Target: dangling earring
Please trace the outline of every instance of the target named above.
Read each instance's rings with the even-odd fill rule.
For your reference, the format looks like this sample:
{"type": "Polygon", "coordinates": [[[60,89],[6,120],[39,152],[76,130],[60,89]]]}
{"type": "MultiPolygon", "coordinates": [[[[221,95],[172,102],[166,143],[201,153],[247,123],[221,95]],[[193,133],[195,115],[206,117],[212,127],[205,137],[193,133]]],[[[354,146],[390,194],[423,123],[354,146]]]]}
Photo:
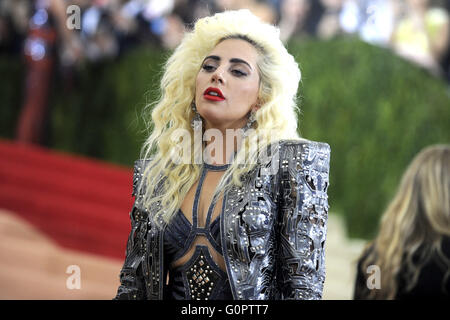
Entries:
{"type": "Polygon", "coordinates": [[[246,124],[243,128],[244,132],[243,133],[243,137],[247,137],[249,134],[249,130],[256,121],[256,111],[253,110],[252,109],[248,118],[248,120],[246,124]]]}
{"type": "Polygon", "coordinates": [[[194,131],[201,130],[203,126],[202,119],[196,108],[195,101],[193,100],[191,104],[191,107],[194,113],[194,116],[192,120],[191,121],[191,127],[192,127],[194,131]]]}

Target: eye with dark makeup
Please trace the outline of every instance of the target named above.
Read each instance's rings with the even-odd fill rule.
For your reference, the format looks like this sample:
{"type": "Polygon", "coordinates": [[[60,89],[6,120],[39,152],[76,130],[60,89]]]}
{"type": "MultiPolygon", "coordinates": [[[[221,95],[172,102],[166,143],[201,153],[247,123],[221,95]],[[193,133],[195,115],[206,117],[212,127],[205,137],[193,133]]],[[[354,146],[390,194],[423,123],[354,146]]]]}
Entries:
{"type": "MultiPolygon", "coordinates": [[[[238,77],[246,76],[248,75],[247,73],[242,71],[238,69],[232,69],[231,72],[234,75],[238,77]]],[[[210,72],[214,71],[216,67],[212,65],[206,64],[205,63],[202,67],[202,69],[206,71],[206,72],[210,72]]]]}
{"type": "Polygon", "coordinates": [[[202,67],[202,69],[204,69],[206,71],[213,71],[214,67],[214,66],[206,64],[205,63],[202,67]]]}
{"type": "Polygon", "coordinates": [[[237,69],[233,69],[231,72],[237,76],[239,77],[246,76],[247,76],[247,73],[246,73],[242,71],[237,69]]]}

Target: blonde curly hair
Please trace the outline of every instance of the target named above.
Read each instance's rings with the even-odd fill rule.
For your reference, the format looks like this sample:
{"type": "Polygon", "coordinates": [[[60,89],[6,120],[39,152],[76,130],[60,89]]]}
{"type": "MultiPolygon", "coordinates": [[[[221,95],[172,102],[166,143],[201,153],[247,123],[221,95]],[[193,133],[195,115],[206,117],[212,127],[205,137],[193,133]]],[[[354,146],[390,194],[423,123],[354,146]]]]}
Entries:
{"type": "Polygon", "coordinates": [[[191,123],[194,116],[191,105],[195,95],[195,81],[203,60],[219,42],[231,38],[239,38],[250,42],[257,50],[259,57],[257,65],[261,80],[258,95],[261,106],[256,113],[256,125],[242,142],[242,146],[236,154],[237,161],[233,161],[223,176],[215,190],[215,196],[233,184],[240,185],[240,176],[250,171],[255,166],[257,155],[269,145],[282,139],[301,139],[297,132],[297,115],[299,111],[296,100],[298,87],[301,76],[299,67],[294,58],[286,49],[280,39],[279,28],[261,21],[247,9],[221,12],[198,20],[192,31],[187,31],[180,44],[168,59],[164,66],[160,87],[160,99],[147,107],[153,109],[151,113],[152,121],[149,125],[153,130],[143,146],[140,159],[151,159],[151,165],[146,167],[139,188],[144,194],[143,204],[147,209],[158,202],[159,211],[152,217],[157,221],[161,218],[168,223],[181,205],[183,199],[191,187],[199,177],[201,165],[194,163],[193,155],[202,151],[203,146],[194,145],[194,139],[190,140],[189,148],[193,150],[190,163],[176,163],[171,159],[179,141],[173,141],[172,134],[179,129],[187,130],[194,135],[191,123]],[[154,191],[161,181],[165,192],[156,197],[154,191]],[[258,141],[258,148],[250,148],[251,141],[258,141]]]}
{"type": "Polygon", "coordinates": [[[370,265],[377,265],[381,272],[381,288],[376,290],[372,289],[365,298],[376,299],[394,299],[398,293],[399,277],[403,277],[407,282],[406,291],[411,290],[416,284],[422,269],[434,255],[441,258],[447,269],[443,283],[449,280],[450,272],[450,261],[442,251],[442,243],[443,237],[450,236],[450,145],[433,145],[423,150],[416,156],[403,175],[398,191],[382,216],[379,233],[373,241],[368,243],[361,257],[361,271],[367,270],[370,265]]]}

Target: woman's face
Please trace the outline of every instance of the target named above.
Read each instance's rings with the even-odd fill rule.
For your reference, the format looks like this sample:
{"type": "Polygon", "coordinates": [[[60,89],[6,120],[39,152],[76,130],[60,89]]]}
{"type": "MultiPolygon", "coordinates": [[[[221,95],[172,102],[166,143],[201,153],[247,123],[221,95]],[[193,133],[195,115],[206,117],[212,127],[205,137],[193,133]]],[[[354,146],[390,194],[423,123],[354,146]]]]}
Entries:
{"type": "Polygon", "coordinates": [[[216,128],[220,130],[229,129],[236,129],[244,127],[247,122],[247,115],[251,109],[256,109],[258,96],[260,76],[257,67],[257,63],[259,56],[257,51],[251,44],[244,40],[238,39],[228,39],[219,43],[207,56],[204,60],[196,79],[196,88],[195,99],[197,111],[205,121],[205,129],[216,128]]]}

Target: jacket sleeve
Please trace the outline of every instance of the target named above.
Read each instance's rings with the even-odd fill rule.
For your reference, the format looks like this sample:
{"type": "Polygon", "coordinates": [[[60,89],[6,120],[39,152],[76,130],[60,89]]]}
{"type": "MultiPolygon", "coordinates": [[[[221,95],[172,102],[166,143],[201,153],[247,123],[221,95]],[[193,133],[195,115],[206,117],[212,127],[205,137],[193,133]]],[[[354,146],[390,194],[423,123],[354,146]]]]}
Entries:
{"type": "MultiPolygon", "coordinates": [[[[127,242],[125,254],[125,260],[119,276],[120,280],[120,285],[118,289],[116,297],[113,300],[147,299],[145,280],[143,273],[143,266],[145,257],[147,229],[147,220],[146,213],[140,209],[139,209],[136,199],[130,213],[131,229],[127,242]]],[[[140,162],[136,161],[134,169],[133,182],[133,195],[137,198],[136,194],[137,188],[141,174],[140,174],[142,166],[140,162]]]]}
{"type": "Polygon", "coordinates": [[[324,247],[326,236],[328,208],[329,210],[327,192],[329,181],[329,170],[330,148],[328,144],[316,142],[290,142],[280,149],[279,186],[279,191],[277,272],[276,276],[279,294],[281,299],[321,299],[325,277],[325,270],[324,247]]]}

